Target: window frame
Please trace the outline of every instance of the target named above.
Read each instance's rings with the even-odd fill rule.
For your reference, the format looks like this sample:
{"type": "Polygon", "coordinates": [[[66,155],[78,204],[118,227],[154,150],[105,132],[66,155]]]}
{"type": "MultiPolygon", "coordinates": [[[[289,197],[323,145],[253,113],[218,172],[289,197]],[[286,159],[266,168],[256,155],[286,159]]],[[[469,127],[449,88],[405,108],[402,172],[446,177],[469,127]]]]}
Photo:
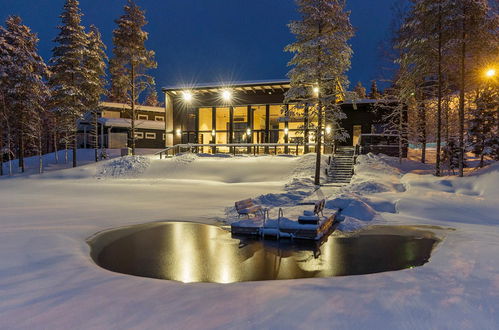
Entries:
{"type": "Polygon", "coordinates": [[[154,132],[145,132],[145,139],[148,140],[156,140],[157,136],[158,135],[154,132]],[[151,135],[154,137],[150,137],[151,135]],[[148,136],[149,135],[149,138],[148,136]]]}

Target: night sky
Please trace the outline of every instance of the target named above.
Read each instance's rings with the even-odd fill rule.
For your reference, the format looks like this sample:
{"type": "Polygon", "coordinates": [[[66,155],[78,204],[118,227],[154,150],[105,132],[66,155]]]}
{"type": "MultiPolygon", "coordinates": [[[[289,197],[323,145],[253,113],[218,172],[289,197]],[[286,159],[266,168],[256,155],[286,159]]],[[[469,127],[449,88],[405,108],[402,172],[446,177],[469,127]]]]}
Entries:
{"type": "MultiPolygon", "coordinates": [[[[136,0],[145,11],[149,23],[145,30],[151,33],[147,46],[156,51],[157,69],[150,73],[155,76],[158,87],[190,83],[276,79],[284,79],[288,70],[287,63],[292,55],[283,52],[283,48],[294,39],[286,26],[290,20],[298,18],[294,0],[136,0]]],[[[379,50],[379,42],[387,37],[392,13],[391,8],[394,3],[401,0],[347,0],[348,7],[351,11],[351,22],[357,30],[356,37],[352,41],[354,52],[350,74],[351,87],[360,81],[367,87],[372,79],[379,79],[382,65],[379,50]]],[[[64,0],[0,0],[0,19],[4,20],[10,14],[20,15],[24,21],[40,38],[39,50],[44,59],[49,59],[53,45],[52,40],[58,32],[56,25],[60,22],[58,17],[64,4],[64,0]]],[[[79,0],[84,14],[83,25],[95,24],[101,31],[110,56],[112,47],[112,31],[115,27],[114,20],[122,14],[122,8],[127,0],[79,0]]]]}

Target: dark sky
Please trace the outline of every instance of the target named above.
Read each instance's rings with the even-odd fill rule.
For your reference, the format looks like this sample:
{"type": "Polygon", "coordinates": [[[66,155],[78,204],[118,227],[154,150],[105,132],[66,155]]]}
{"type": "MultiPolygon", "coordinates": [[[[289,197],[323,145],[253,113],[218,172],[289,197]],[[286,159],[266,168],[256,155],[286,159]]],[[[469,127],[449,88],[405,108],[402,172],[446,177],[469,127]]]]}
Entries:
{"type": "MultiPolygon", "coordinates": [[[[153,72],[158,86],[181,84],[185,83],[277,79],[285,78],[288,69],[287,64],[291,55],[283,52],[283,48],[293,40],[286,25],[291,19],[298,18],[294,0],[136,0],[145,11],[149,24],[145,27],[150,34],[148,47],[156,51],[158,69],[153,72]]],[[[379,42],[387,37],[392,4],[398,0],[348,0],[352,23],[357,30],[357,35],[352,41],[354,52],[352,68],[349,74],[352,87],[360,80],[365,86],[370,85],[370,80],[379,78],[380,70],[379,42]]],[[[48,59],[53,44],[51,40],[57,35],[56,25],[60,23],[58,17],[65,0],[0,0],[0,18],[3,22],[8,15],[13,14],[20,15],[26,24],[39,34],[40,42],[39,48],[43,58],[48,59]]],[[[110,55],[112,47],[112,31],[115,27],[114,20],[122,14],[122,8],[126,0],[79,0],[84,16],[83,22],[86,26],[93,24],[100,28],[110,55]]]]}

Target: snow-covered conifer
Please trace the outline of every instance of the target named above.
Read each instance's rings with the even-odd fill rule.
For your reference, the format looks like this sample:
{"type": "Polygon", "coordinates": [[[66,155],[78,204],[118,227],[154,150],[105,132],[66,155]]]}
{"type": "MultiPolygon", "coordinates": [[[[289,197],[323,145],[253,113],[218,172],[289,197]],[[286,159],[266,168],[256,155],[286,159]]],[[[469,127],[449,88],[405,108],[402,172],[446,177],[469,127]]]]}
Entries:
{"type": "Polygon", "coordinates": [[[365,99],[367,97],[366,92],[366,88],[362,85],[363,84],[359,81],[355,87],[355,89],[354,90],[357,95],[356,96],[361,99],[365,99]]]}
{"type": "Polygon", "coordinates": [[[381,94],[378,89],[377,84],[375,80],[373,80],[371,86],[370,92],[369,94],[369,98],[373,99],[377,99],[381,98],[381,94]]]}
{"type": "Polygon", "coordinates": [[[340,121],[346,117],[337,103],[343,96],[343,92],[349,84],[345,72],[349,69],[352,51],[348,41],[355,34],[349,19],[349,12],[345,11],[345,0],[298,0],[297,2],[301,16],[300,20],[291,22],[289,26],[291,31],[296,37],[296,41],[285,48],[295,54],[289,64],[292,68],[288,74],[291,81],[291,87],[285,97],[285,103],[295,103],[298,109],[308,109],[309,118],[308,122],[318,121],[315,132],[317,158],[314,184],[320,184],[320,169],[324,120],[329,124],[335,135],[332,139],[340,142],[349,135],[341,128],[340,121]]]}
{"type": "Polygon", "coordinates": [[[48,70],[43,60],[37,51],[38,38],[27,26],[22,24],[21,18],[17,16],[9,16],[5,23],[5,27],[0,27],[0,36],[2,48],[0,59],[0,88],[2,92],[2,112],[8,131],[8,143],[11,144],[11,136],[15,135],[12,144],[16,141],[20,169],[24,172],[24,156],[27,149],[36,150],[41,157],[41,134],[44,109],[49,92],[44,80],[48,75],[48,70]]]}
{"type": "Polygon", "coordinates": [[[93,25],[91,25],[88,35],[88,49],[84,61],[87,72],[87,79],[84,85],[84,91],[86,96],[85,107],[89,110],[91,126],[90,137],[91,135],[90,143],[94,149],[95,161],[98,161],[98,148],[99,144],[98,137],[98,116],[100,111],[99,107],[102,96],[106,94],[106,63],[107,57],[105,51],[106,47],[102,41],[100,31],[93,25]]]}
{"type": "Polygon", "coordinates": [[[117,27],[113,32],[113,41],[114,45],[113,52],[114,57],[110,61],[111,86],[110,97],[111,101],[126,103],[130,105],[130,110],[128,116],[131,122],[130,137],[132,153],[135,156],[135,132],[136,106],[139,102],[140,95],[146,90],[153,88],[154,84],[154,78],[146,74],[148,69],[156,68],[157,64],[154,59],[155,52],[147,49],[145,43],[148,38],[148,33],[141,29],[147,24],[145,17],[145,12],[132,0],[128,0],[127,4],[124,8],[124,13],[120,18],[116,20],[117,27]]]}
{"type": "Polygon", "coordinates": [[[65,136],[65,145],[71,145],[73,150],[73,167],[77,167],[77,129],[78,121],[82,116],[86,109],[87,96],[85,92],[85,87],[90,78],[89,71],[87,67],[83,65],[88,55],[88,39],[84,28],[81,24],[81,20],[82,14],[77,0],[66,0],[62,13],[60,16],[62,23],[58,28],[59,32],[58,36],[53,40],[56,44],[53,50],[53,56],[50,61],[52,65],[51,69],[52,73],[50,83],[52,93],[51,104],[52,111],[57,114],[58,124],[64,126],[65,136]]]}

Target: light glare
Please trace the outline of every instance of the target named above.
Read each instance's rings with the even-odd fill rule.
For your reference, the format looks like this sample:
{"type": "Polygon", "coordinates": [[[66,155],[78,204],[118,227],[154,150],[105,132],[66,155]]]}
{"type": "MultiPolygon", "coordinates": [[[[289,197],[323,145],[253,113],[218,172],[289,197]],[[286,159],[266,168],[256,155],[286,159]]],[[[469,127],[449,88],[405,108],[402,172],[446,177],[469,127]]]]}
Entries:
{"type": "Polygon", "coordinates": [[[193,97],[192,93],[188,91],[184,91],[183,94],[183,98],[185,102],[191,102],[193,98],[193,97]]]}
{"type": "Polygon", "coordinates": [[[232,95],[231,91],[228,90],[224,90],[222,94],[222,96],[223,100],[228,102],[229,101],[231,100],[232,96],[232,95]]]}
{"type": "Polygon", "coordinates": [[[495,76],[496,74],[496,70],[494,69],[490,69],[486,71],[486,76],[490,78],[495,76]]]}

